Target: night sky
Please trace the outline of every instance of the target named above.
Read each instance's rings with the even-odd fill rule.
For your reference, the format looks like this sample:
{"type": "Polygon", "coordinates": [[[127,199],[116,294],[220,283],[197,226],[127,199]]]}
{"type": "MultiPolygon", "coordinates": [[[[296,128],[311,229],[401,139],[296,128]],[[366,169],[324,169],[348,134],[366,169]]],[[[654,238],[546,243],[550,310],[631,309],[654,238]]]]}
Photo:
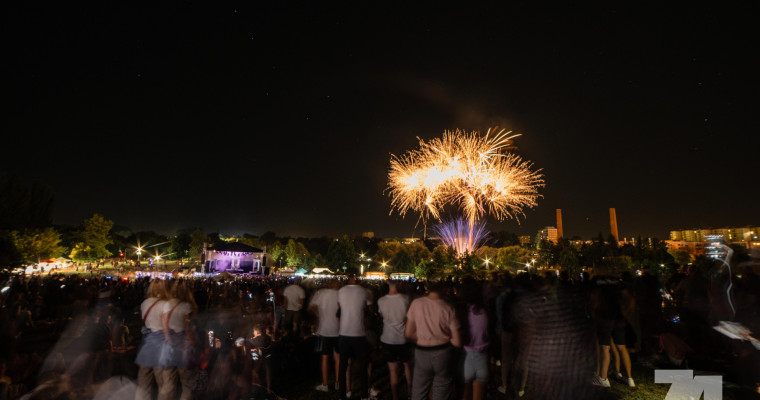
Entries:
{"type": "Polygon", "coordinates": [[[4,5],[2,94],[5,101],[0,169],[28,180],[42,179],[55,191],[54,223],[74,225],[94,211],[132,230],[153,230],[168,234],[191,227],[228,234],[276,232],[279,236],[331,236],[372,231],[380,237],[412,235],[416,217],[389,215],[390,199],[384,192],[390,156],[417,147],[417,136],[429,140],[452,128],[485,131],[494,124],[520,133],[517,153],[543,170],[546,183],[539,204],[520,221],[490,222],[490,228],[529,235],[554,222],[555,208],[563,209],[565,236],[609,235],[608,208],[616,207],[621,238],[639,235],[666,238],[668,229],[760,225],[758,198],[758,69],[756,9],[730,9],[723,5],[682,8],[579,8],[569,5],[539,10],[506,5],[479,7],[463,2],[460,7],[387,5],[382,2],[353,2],[341,5],[318,1],[65,2],[22,1],[4,5]]]}

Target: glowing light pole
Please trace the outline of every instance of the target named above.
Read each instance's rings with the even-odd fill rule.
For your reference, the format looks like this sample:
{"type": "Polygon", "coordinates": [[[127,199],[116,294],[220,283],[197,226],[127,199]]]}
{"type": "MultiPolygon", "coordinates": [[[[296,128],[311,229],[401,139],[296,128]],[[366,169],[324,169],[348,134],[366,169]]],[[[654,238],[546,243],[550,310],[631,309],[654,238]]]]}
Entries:
{"type": "Polygon", "coordinates": [[[485,262],[487,271],[490,271],[489,265],[490,261],[487,257],[485,260],[485,262]]]}

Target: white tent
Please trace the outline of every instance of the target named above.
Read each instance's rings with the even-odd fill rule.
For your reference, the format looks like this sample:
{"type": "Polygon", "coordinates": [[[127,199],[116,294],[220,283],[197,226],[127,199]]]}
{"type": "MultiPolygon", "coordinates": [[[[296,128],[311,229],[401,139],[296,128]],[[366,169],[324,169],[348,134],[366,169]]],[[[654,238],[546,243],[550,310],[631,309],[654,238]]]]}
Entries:
{"type": "Polygon", "coordinates": [[[327,268],[315,268],[312,270],[312,274],[334,274],[332,271],[327,268]]]}

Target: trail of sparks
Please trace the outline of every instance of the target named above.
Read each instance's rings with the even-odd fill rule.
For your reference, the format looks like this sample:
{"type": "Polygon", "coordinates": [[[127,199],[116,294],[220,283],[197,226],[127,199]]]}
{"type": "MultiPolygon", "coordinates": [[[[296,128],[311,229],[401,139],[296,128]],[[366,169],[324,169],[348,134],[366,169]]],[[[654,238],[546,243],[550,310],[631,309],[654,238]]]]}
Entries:
{"type": "Polygon", "coordinates": [[[524,217],[523,207],[535,207],[539,188],[545,186],[540,171],[531,171],[532,163],[506,151],[513,148],[513,139],[518,136],[509,131],[490,129],[483,137],[476,131],[468,133],[460,130],[444,132],[443,137],[426,142],[419,138],[419,148],[412,150],[401,156],[392,155],[388,180],[388,188],[391,199],[391,213],[395,210],[404,217],[408,211],[419,212],[424,222],[429,216],[440,221],[440,213],[446,205],[458,205],[471,227],[487,213],[499,220],[524,217]]]}

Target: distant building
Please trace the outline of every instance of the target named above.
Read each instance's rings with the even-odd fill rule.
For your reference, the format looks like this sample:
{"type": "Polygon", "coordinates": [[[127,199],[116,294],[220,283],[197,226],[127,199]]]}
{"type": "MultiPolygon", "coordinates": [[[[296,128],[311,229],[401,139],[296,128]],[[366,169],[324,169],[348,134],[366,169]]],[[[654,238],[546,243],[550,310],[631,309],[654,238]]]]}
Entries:
{"type": "Polygon", "coordinates": [[[524,245],[529,244],[533,241],[532,240],[531,236],[527,235],[523,235],[518,237],[520,245],[524,245]]]}
{"type": "Polygon", "coordinates": [[[704,255],[706,245],[704,241],[693,241],[671,240],[666,240],[666,245],[668,249],[677,250],[687,250],[690,255],[695,256],[704,255]]]}
{"type": "Polygon", "coordinates": [[[722,235],[724,242],[742,242],[757,241],[760,233],[760,227],[756,226],[748,226],[746,227],[733,228],[729,227],[725,228],[720,228],[680,230],[676,230],[670,231],[670,240],[675,241],[679,241],[702,242],[706,240],[709,235],[722,235]]]}
{"type": "Polygon", "coordinates": [[[750,250],[756,249],[760,249],[760,240],[757,238],[760,233],[760,227],[756,226],[747,226],[735,228],[730,227],[720,228],[677,230],[670,231],[670,239],[666,243],[669,249],[684,249],[694,256],[702,255],[706,254],[707,242],[722,238],[723,242],[735,244],[742,246],[750,250]]]}
{"type": "Polygon", "coordinates": [[[268,266],[269,258],[264,250],[260,249],[237,242],[226,242],[219,245],[204,249],[203,270],[200,272],[212,273],[223,272],[245,274],[264,275],[266,266],[268,266]]]}
{"type": "MultiPolygon", "coordinates": [[[[694,256],[705,255],[709,242],[710,241],[683,241],[665,240],[668,249],[677,249],[675,250],[684,249],[694,256]]],[[[753,241],[739,241],[729,242],[729,243],[743,247],[749,250],[760,250],[760,241],[757,240],[753,241]]]]}
{"type": "Polygon", "coordinates": [[[369,238],[370,239],[374,238],[374,232],[369,231],[367,232],[363,232],[361,236],[365,238],[369,238]]]}
{"type": "Polygon", "coordinates": [[[539,239],[549,241],[556,244],[558,241],[558,229],[552,226],[547,226],[538,232],[539,239]]]}
{"type": "Polygon", "coordinates": [[[418,238],[404,238],[402,241],[403,244],[412,244],[417,242],[421,240],[418,238]]]}
{"type": "Polygon", "coordinates": [[[594,241],[592,240],[576,239],[572,239],[568,241],[570,245],[579,249],[585,244],[591,245],[594,241]]]}

